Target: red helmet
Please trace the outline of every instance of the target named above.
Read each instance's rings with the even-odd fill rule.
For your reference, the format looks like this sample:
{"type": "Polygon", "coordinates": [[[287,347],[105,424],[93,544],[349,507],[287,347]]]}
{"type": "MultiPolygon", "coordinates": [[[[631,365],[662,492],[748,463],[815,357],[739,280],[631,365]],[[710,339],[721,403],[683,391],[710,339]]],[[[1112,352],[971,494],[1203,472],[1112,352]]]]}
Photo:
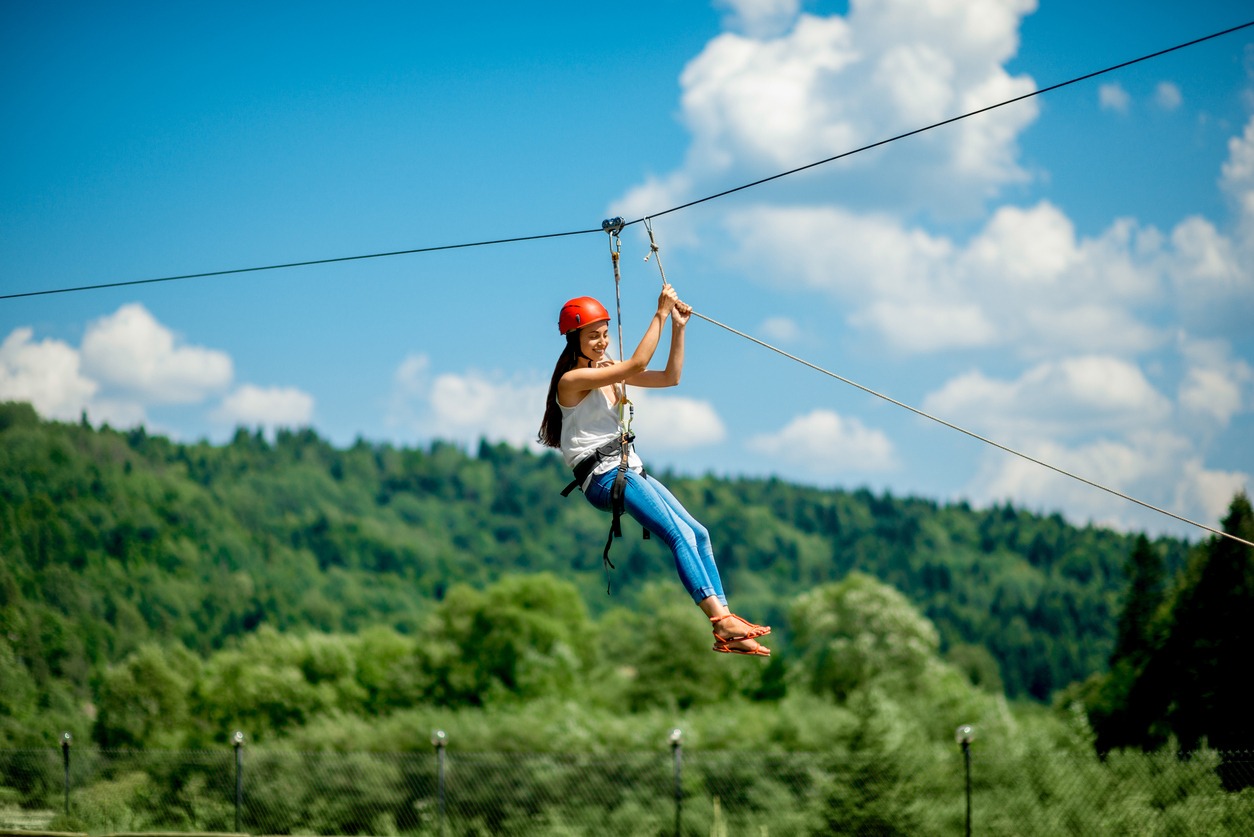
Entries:
{"type": "Polygon", "coordinates": [[[611,319],[609,313],[601,303],[592,297],[579,297],[567,301],[562,307],[559,314],[559,332],[564,335],[589,325],[611,319]]]}

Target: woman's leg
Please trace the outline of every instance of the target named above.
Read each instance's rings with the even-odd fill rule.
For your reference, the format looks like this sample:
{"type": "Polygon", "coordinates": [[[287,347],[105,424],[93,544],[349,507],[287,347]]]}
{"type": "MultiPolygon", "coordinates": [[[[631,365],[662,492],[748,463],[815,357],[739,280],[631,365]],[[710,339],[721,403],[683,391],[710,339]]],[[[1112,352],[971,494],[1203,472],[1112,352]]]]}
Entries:
{"type": "MultiPolygon", "coordinates": [[[[627,471],[624,504],[626,512],[655,536],[664,541],[673,553],[678,574],[685,588],[697,604],[712,597],[725,606],[726,600],[714,558],[708,533],[656,479],[627,471]]],[[[610,493],[616,474],[614,470],[594,478],[588,488],[587,499],[602,510],[610,509],[610,493]]]]}
{"type": "MultiPolygon", "coordinates": [[[[681,582],[700,608],[710,619],[714,633],[726,650],[748,653],[770,654],[751,637],[769,632],[730,613],[715,560],[708,530],[693,517],[659,480],[629,471],[626,476],[624,506],[628,514],[671,548],[681,582]]],[[[593,505],[603,510],[610,510],[610,493],[617,472],[611,471],[594,478],[588,487],[587,498],[593,505]]]]}
{"type": "Polygon", "coordinates": [[[712,579],[718,592],[714,595],[698,601],[698,605],[711,621],[715,636],[738,650],[754,650],[760,645],[751,638],[769,633],[769,629],[754,625],[731,613],[727,605],[713,551],[708,529],[694,518],[664,484],[648,475],[646,481],[666,502],[672,513],[691,528],[694,534],[698,557],[707,576],[712,579]]]}

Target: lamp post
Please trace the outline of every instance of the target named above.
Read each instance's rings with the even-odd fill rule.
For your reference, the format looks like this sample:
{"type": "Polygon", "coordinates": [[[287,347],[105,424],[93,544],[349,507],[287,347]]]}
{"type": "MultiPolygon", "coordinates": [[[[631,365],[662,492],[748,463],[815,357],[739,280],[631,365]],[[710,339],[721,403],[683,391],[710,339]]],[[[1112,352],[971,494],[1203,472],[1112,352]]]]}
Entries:
{"type": "Polygon", "coordinates": [[[68,731],[63,733],[61,741],[61,747],[63,754],[64,778],[64,812],[68,818],[70,806],[70,750],[72,739],[72,735],[68,731]]]}
{"type": "Polygon", "coordinates": [[[964,756],[965,776],[966,816],[965,834],[970,837],[971,833],[971,782],[970,759],[970,745],[975,736],[974,729],[971,725],[965,724],[958,727],[955,732],[955,740],[961,747],[964,756]]]}
{"type": "Polygon", "coordinates": [[[674,824],[674,837],[679,837],[681,830],[682,798],[681,766],[682,762],[682,731],[678,728],[673,728],[668,736],[673,755],[675,813],[674,824]]]}
{"type": "Polygon", "coordinates": [[[432,735],[431,740],[436,752],[437,770],[438,814],[439,834],[444,835],[445,811],[445,777],[444,754],[447,741],[446,733],[442,730],[436,730],[432,735]]]}
{"type": "Polygon", "coordinates": [[[236,833],[240,833],[240,822],[243,792],[242,767],[242,750],[245,740],[244,734],[237,730],[231,738],[235,753],[235,806],[234,827],[236,833]]]}

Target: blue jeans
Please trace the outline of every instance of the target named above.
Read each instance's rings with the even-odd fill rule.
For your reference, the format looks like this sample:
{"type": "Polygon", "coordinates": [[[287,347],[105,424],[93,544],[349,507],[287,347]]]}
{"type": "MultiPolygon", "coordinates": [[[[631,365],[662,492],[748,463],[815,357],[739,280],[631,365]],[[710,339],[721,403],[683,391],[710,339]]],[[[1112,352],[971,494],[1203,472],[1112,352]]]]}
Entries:
{"type": "MultiPolygon", "coordinates": [[[[663,540],[673,553],[678,574],[685,588],[697,604],[714,595],[724,606],[727,602],[713,553],[709,531],[690,514],[662,483],[650,476],[643,476],[629,470],[626,474],[624,502],[626,512],[655,536],[663,540]]],[[[616,469],[593,477],[585,492],[588,501],[603,511],[611,510],[611,490],[617,473],[616,469]]]]}

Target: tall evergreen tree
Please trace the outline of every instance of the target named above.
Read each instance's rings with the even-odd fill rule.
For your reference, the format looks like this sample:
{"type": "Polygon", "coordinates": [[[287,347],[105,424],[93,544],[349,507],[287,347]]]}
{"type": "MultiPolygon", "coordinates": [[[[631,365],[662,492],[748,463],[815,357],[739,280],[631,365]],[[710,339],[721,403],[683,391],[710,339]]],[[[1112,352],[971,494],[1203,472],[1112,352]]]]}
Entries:
{"type": "Polygon", "coordinates": [[[1144,535],[1139,535],[1125,567],[1128,580],[1128,591],[1117,626],[1115,644],[1110,661],[1112,667],[1125,660],[1135,665],[1141,665],[1151,650],[1151,622],[1164,600],[1165,571],[1162,559],[1144,535]]]}
{"type": "Polygon", "coordinates": [[[1166,741],[1166,731],[1162,721],[1169,700],[1163,689],[1159,665],[1150,665],[1155,648],[1162,646],[1154,623],[1165,598],[1165,574],[1162,560],[1144,535],[1138,537],[1125,565],[1128,589],[1118,622],[1114,648],[1111,655],[1109,672],[1100,679],[1093,702],[1089,705],[1089,718],[1095,734],[1095,746],[1100,754],[1125,746],[1153,750],[1166,741]]]}
{"type": "MultiPolygon", "coordinates": [[[[1213,749],[1229,753],[1254,749],[1254,715],[1249,710],[1248,679],[1250,652],[1254,638],[1254,549],[1229,538],[1215,537],[1208,541],[1190,564],[1174,602],[1163,658],[1173,686],[1167,722],[1184,750],[1194,749],[1204,738],[1213,749]]],[[[1245,540],[1254,540],[1254,510],[1243,492],[1233,500],[1222,531],[1245,540]]],[[[1231,789],[1254,784],[1254,776],[1241,776],[1231,770],[1223,771],[1224,784],[1231,789]]]]}

